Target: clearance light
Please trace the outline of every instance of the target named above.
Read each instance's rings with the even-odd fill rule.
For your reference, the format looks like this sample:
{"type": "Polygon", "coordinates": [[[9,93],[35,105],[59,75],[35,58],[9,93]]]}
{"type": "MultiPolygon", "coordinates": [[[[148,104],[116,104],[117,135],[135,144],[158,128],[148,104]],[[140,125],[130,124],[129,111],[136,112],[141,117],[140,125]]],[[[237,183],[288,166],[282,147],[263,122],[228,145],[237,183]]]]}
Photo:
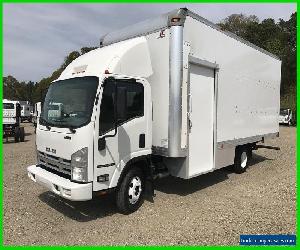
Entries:
{"type": "Polygon", "coordinates": [[[112,74],[109,72],[110,71],[106,69],[104,73],[107,74],[112,74]]]}
{"type": "Polygon", "coordinates": [[[171,22],[175,23],[180,21],[180,18],[176,17],[177,18],[173,18],[172,17],[171,22]]]}

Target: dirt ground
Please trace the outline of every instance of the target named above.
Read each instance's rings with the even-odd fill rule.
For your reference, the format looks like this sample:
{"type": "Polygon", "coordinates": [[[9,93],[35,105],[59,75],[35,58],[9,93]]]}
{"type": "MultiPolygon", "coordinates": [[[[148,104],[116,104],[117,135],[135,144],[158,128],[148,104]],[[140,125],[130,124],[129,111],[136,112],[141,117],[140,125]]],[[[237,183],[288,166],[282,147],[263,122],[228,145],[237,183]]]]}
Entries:
{"type": "Polygon", "coordinates": [[[239,245],[239,234],[295,234],[296,203],[295,188],[295,151],[296,129],[292,127],[280,127],[280,137],[274,140],[266,141],[266,145],[280,146],[280,151],[261,149],[254,151],[252,163],[246,173],[238,175],[230,172],[228,168],[223,169],[186,181],[171,177],[156,181],[156,196],[153,202],[146,200],[142,207],[136,212],[127,216],[118,213],[111,195],[86,202],[73,202],[65,200],[56,196],[44,188],[33,183],[27,176],[26,167],[36,163],[35,148],[35,135],[31,124],[25,122],[26,141],[22,143],[14,143],[12,139],[7,143],[3,140],[4,184],[4,245],[11,245],[239,245]]]}

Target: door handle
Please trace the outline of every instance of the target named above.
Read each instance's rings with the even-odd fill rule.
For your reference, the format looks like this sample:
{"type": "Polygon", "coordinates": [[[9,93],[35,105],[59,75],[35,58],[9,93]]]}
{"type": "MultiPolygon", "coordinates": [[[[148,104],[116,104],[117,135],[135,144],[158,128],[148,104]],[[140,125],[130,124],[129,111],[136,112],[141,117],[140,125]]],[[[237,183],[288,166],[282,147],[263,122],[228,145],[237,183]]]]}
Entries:
{"type": "Polygon", "coordinates": [[[188,125],[190,132],[192,128],[192,126],[191,114],[189,111],[187,117],[188,115],[188,125]]]}
{"type": "Polygon", "coordinates": [[[145,134],[140,134],[139,137],[139,148],[145,148],[145,134]]]}

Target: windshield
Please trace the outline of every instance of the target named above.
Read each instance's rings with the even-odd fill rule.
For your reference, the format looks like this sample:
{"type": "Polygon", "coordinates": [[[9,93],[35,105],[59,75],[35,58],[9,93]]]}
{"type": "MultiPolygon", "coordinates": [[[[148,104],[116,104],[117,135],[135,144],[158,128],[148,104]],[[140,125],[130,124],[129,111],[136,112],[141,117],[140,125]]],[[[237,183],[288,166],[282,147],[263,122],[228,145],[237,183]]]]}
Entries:
{"type": "Polygon", "coordinates": [[[86,77],[74,78],[55,82],[51,84],[47,93],[44,103],[40,121],[42,125],[46,125],[60,127],[78,128],[87,124],[90,122],[91,116],[93,109],[94,102],[99,80],[95,77],[88,76],[86,77]]]}
{"type": "Polygon", "coordinates": [[[3,109],[14,109],[14,104],[12,103],[3,103],[3,109]]]}
{"type": "Polygon", "coordinates": [[[281,109],[280,111],[280,115],[283,116],[285,116],[289,114],[288,109],[281,109]]]}

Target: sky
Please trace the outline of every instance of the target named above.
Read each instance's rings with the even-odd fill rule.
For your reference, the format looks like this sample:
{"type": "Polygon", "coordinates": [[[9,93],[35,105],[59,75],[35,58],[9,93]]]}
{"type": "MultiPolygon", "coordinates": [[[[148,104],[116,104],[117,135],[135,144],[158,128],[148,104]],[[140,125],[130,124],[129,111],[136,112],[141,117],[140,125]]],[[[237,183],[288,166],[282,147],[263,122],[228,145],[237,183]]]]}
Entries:
{"type": "Polygon", "coordinates": [[[268,18],[288,20],[291,14],[296,11],[296,3],[289,4],[4,4],[3,11],[3,47],[4,51],[3,64],[3,72],[4,76],[11,75],[15,77],[20,81],[38,81],[51,75],[53,71],[60,67],[64,59],[71,51],[78,50],[82,47],[88,46],[95,47],[99,45],[99,41],[101,36],[109,32],[170,11],[176,8],[185,7],[195,12],[201,16],[215,23],[219,22],[231,14],[238,14],[255,15],[261,20],[268,18]]]}

